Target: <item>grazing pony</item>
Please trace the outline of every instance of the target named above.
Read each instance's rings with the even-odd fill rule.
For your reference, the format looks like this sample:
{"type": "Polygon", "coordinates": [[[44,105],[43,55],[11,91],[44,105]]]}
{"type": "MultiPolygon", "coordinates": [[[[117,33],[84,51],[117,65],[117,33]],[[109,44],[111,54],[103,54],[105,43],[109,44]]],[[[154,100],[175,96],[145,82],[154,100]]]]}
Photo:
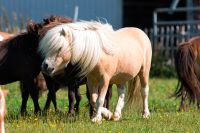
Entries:
{"type": "Polygon", "coordinates": [[[49,75],[53,76],[65,69],[68,64],[78,64],[81,69],[78,76],[86,76],[90,94],[90,102],[97,110],[97,114],[92,118],[92,122],[101,122],[103,114],[108,119],[119,120],[121,117],[121,111],[124,106],[125,90],[125,85],[128,80],[128,102],[132,103],[134,98],[134,94],[137,88],[139,88],[137,83],[140,81],[141,87],[141,93],[143,100],[143,118],[147,118],[150,114],[148,106],[149,80],[149,75],[151,63],[152,52],[150,40],[144,32],[137,28],[124,28],[114,31],[111,25],[99,23],[94,21],[90,22],[86,21],[59,25],[50,29],[50,30],[44,32],[44,34],[41,38],[39,45],[39,51],[43,56],[45,58],[42,64],[42,70],[49,75]],[[119,97],[118,98],[118,102],[114,114],[103,106],[104,101],[109,83],[117,85],[119,97]]]}
{"type": "Polygon", "coordinates": [[[180,106],[180,110],[186,110],[185,103],[185,101],[187,98],[188,97],[190,101],[190,103],[196,101],[197,103],[197,107],[200,108],[200,37],[198,36],[199,37],[194,37],[190,39],[190,40],[179,45],[177,51],[175,55],[175,66],[178,77],[178,83],[177,88],[175,92],[175,96],[179,97],[182,96],[182,100],[180,106]]]}

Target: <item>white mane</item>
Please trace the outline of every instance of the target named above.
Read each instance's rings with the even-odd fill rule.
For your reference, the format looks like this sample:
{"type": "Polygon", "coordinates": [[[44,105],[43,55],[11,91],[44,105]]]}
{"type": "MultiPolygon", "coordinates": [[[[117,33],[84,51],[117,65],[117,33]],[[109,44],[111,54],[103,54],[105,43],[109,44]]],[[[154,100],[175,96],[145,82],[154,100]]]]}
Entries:
{"type": "Polygon", "coordinates": [[[81,21],[81,22],[62,24],[55,27],[48,31],[45,35],[41,41],[39,46],[39,50],[45,57],[55,53],[56,52],[62,47],[66,48],[70,45],[71,45],[72,49],[72,56],[70,61],[73,63],[78,63],[80,66],[82,71],[80,73],[81,76],[88,74],[95,67],[99,60],[101,55],[102,50],[103,51],[107,54],[111,55],[114,54],[111,38],[113,31],[113,29],[111,25],[107,24],[103,24],[99,22],[94,21],[90,22],[85,21],[81,21]],[[67,33],[71,33],[72,37],[72,44],[70,44],[69,43],[66,39],[61,33],[62,29],[63,30],[67,33]]]}

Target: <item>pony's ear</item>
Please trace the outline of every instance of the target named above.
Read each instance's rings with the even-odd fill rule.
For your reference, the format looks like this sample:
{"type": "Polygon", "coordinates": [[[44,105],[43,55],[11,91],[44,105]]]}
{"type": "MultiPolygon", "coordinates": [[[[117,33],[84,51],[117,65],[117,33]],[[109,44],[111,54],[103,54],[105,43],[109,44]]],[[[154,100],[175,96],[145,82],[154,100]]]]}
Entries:
{"type": "Polygon", "coordinates": [[[69,31],[65,31],[62,27],[62,31],[61,29],[60,34],[67,38],[68,39],[70,44],[71,44],[72,40],[72,33],[68,30],[69,31]]]}
{"type": "Polygon", "coordinates": [[[64,29],[62,27],[62,31],[61,29],[60,33],[62,36],[66,36],[66,33],[64,29]]]}

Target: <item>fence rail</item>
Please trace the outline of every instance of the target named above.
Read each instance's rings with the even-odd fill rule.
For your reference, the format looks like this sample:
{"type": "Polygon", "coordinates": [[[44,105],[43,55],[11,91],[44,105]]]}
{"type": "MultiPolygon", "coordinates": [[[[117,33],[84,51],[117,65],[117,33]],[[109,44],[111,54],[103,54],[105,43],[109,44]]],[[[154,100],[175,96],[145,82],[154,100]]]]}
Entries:
{"type": "Polygon", "coordinates": [[[163,60],[167,62],[171,65],[173,65],[174,55],[178,45],[179,45],[183,42],[187,41],[191,37],[200,35],[200,20],[190,19],[189,21],[188,19],[184,20],[177,20],[179,21],[173,20],[166,21],[164,20],[159,20],[159,15],[163,13],[181,12],[185,12],[186,14],[191,13],[191,15],[194,15],[194,12],[199,12],[200,14],[200,7],[196,7],[192,8],[178,8],[173,10],[169,8],[160,8],[155,10],[153,14],[154,19],[153,24],[153,29],[145,29],[145,31],[148,35],[153,43],[153,57],[158,56],[156,55],[162,56],[163,60]]]}

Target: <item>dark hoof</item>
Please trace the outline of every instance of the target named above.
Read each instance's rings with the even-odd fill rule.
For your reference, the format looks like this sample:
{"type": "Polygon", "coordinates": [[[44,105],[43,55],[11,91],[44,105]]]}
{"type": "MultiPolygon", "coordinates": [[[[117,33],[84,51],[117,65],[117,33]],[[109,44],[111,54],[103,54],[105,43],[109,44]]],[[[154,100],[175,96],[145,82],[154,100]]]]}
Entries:
{"type": "Polygon", "coordinates": [[[21,111],[21,113],[20,113],[22,117],[27,116],[28,115],[27,111],[21,111]]]}
{"type": "Polygon", "coordinates": [[[42,112],[40,108],[39,110],[35,110],[34,113],[36,116],[41,115],[42,115],[42,112]]]}
{"type": "Polygon", "coordinates": [[[68,111],[67,117],[75,117],[76,113],[75,115],[75,111],[70,111],[69,113],[68,111]]]}

